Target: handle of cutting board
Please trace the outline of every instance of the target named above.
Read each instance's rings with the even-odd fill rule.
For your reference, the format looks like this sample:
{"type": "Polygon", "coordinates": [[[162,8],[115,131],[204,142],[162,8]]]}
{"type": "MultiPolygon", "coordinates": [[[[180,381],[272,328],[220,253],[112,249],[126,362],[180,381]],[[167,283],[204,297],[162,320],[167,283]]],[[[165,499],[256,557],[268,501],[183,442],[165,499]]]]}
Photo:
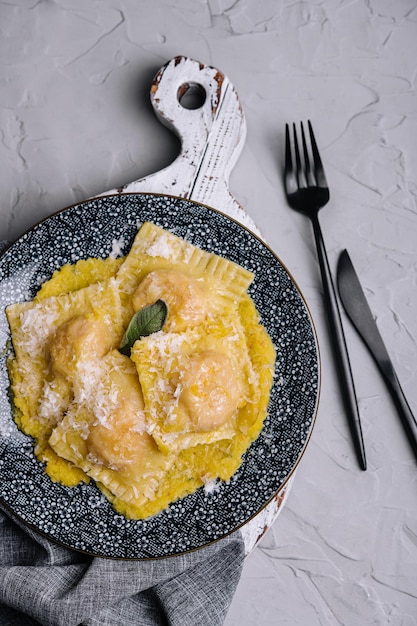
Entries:
{"type": "Polygon", "coordinates": [[[172,164],[160,171],[128,184],[119,191],[126,192],[143,192],[165,193],[190,199],[212,207],[229,215],[255,231],[256,227],[251,219],[229,190],[229,177],[243,146],[246,135],[246,120],[235,89],[226,76],[217,69],[185,57],[179,56],[170,61],[160,69],[153,80],[150,96],[156,114],[160,121],[178,135],[181,141],[181,152],[172,164]],[[188,108],[185,104],[186,97],[194,94],[199,102],[197,108],[188,108]]]}

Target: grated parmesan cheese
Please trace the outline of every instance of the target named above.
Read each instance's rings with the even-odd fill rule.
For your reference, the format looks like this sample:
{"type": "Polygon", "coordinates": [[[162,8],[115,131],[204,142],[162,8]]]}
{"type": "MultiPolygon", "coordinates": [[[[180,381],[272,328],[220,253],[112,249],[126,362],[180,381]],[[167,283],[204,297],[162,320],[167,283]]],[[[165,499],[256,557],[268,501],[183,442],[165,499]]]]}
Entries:
{"type": "Polygon", "coordinates": [[[156,239],[153,243],[149,244],[146,249],[146,254],[152,257],[159,257],[163,258],[168,259],[174,258],[175,251],[170,240],[166,234],[164,234],[156,239]]]}
{"type": "Polygon", "coordinates": [[[247,290],[254,275],[226,259],[204,251],[171,233],[145,222],[138,233],[128,255],[115,264],[114,258],[120,256],[125,244],[123,240],[113,240],[109,262],[91,259],[58,272],[33,301],[11,306],[7,311],[16,356],[10,367],[13,390],[24,419],[20,423],[24,431],[39,437],[37,449],[42,459],[42,442],[47,441],[56,456],[47,455],[47,473],[71,487],[82,477],[94,479],[117,510],[128,517],[139,519],[157,513],[174,500],[203,486],[206,494],[214,493],[239,467],[244,452],[259,432],[266,414],[274,354],[247,290]],[[135,342],[130,359],[116,351],[135,309],[135,301],[141,309],[145,298],[168,298],[168,317],[162,330],[135,342]],[[152,283],[144,281],[153,273],[152,283]]]}

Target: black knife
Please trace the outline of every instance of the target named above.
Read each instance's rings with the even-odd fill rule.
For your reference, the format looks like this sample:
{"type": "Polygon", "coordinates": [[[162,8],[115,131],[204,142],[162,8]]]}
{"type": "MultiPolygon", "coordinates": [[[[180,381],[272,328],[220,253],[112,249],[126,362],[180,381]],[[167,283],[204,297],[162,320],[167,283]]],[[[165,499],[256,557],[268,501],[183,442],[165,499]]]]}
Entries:
{"type": "Polygon", "coordinates": [[[417,423],[403,392],[389,355],[379,331],[376,322],[369,306],[348,253],[345,249],[339,257],[337,272],[337,281],[340,298],[348,316],[375,360],[383,376],[402,420],[404,428],[409,438],[414,453],[417,459],[417,423]]]}

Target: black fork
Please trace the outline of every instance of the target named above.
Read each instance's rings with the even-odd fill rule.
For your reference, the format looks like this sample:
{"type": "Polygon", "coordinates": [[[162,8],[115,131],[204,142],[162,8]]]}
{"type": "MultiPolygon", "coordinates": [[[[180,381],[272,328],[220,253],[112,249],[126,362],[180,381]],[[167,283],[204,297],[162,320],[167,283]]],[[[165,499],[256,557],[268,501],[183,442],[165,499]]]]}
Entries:
{"type": "Polygon", "coordinates": [[[319,210],[328,203],[330,196],[324,170],[310,121],[308,120],[309,142],[306,136],[303,124],[300,124],[302,150],[299,144],[296,127],[293,123],[293,139],[291,143],[290,130],[287,123],[285,130],[286,136],[284,181],[286,194],[289,205],[294,209],[308,216],[312,222],[321,274],[325,302],[333,348],[343,400],[359,462],[361,468],[366,471],[366,459],[361,426],[355,390],[341,317],[337,299],[318,216],[319,210]]]}

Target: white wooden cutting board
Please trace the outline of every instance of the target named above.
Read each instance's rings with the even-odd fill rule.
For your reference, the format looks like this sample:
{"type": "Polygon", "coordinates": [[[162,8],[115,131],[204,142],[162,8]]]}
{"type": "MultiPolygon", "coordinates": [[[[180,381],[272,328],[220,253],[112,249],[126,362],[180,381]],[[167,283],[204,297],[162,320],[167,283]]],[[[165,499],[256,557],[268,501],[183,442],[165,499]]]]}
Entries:
{"type": "MultiPolygon", "coordinates": [[[[150,94],[152,104],[159,120],[179,136],[181,143],[180,153],[173,163],[160,171],[115,190],[111,190],[103,194],[148,192],[173,195],[189,199],[209,206],[235,219],[254,233],[261,236],[257,226],[229,190],[229,176],[243,147],[246,135],[246,124],[244,114],[237,93],[228,79],[220,70],[179,55],[162,67],[156,75],[152,84],[150,94]],[[198,108],[188,108],[190,100],[198,108]]],[[[241,529],[247,553],[252,550],[271,525],[282,508],[290,488],[291,480],[284,489],[256,516],[241,529]]]]}

